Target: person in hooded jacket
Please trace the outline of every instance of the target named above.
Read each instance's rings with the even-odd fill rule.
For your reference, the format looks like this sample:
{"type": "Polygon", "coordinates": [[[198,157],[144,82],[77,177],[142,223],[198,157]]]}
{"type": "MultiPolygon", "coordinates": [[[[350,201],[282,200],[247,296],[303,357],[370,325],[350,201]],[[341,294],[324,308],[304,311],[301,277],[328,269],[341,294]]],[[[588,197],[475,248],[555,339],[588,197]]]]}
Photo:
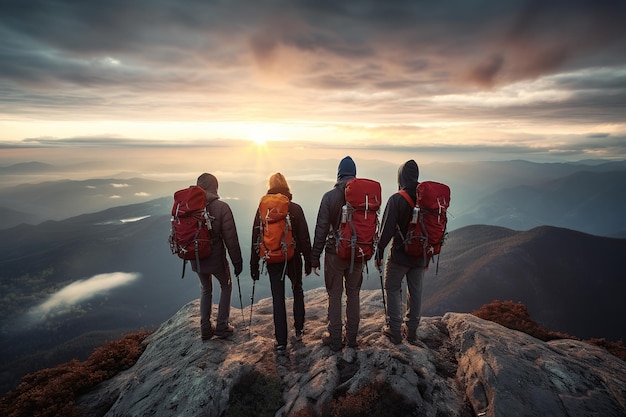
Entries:
{"type": "MultiPolygon", "coordinates": [[[[309,231],[302,207],[293,201],[289,186],[284,176],[280,173],[276,173],[269,177],[267,194],[281,194],[289,198],[289,205],[288,209],[290,221],[292,226],[292,233],[295,244],[294,256],[285,263],[267,263],[266,267],[270,280],[273,304],[273,313],[275,332],[275,350],[282,351],[286,349],[288,330],[285,300],[285,275],[290,278],[293,297],[293,314],[296,340],[301,340],[304,332],[305,311],[304,294],[302,283],[302,277],[303,265],[302,258],[304,258],[304,269],[307,276],[311,273],[311,244],[309,231]]],[[[253,222],[252,243],[250,266],[252,279],[256,281],[260,278],[259,264],[260,256],[258,247],[261,240],[261,218],[258,208],[253,222]]]]}
{"type": "Polygon", "coordinates": [[[356,177],[356,165],[350,156],[346,156],[339,163],[336,183],[332,189],[323,195],[318,212],[311,258],[314,274],[319,275],[321,253],[325,250],[324,267],[324,275],[325,285],[328,295],[328,327],[322,338],[322,342],[335,351],[342,350],[344,343],[342,332],[342,300],[344,285],[346,293],[346,314],[345,337],[348,346],[354,348],[358,347],[357,337],[360,319],[360,291],[362,282],[363,260],[355,260],[353,271],[350,273],[350,260],[341,259],[337,254],[336,249],[337,235],[341,219],[341,209],[345,202],[345,191],[346,183],[351,179],[356,177]]]}
{"type": "MultiPolygon", "coordinates": [[[[423,279],[426,265],[424,259],[413,258],[406,253],[404,247],[404,237],[407,233],[412,214],[413,208],[403,196],[395,192],[388,200],[382,217],[381,230],[375,257],[375,264],[378,269],[382,268],[382,261],[384,250],[391,240],[391,246],[384,267],[384,285],[387,301],[387,312],[386,323],[382,329],[382,333],[388,337],[393,343],[398,344],[402,342],[403,315],[402,310],[402,282],[405,276],[407,283],[407,305],[404,320],[407,340],[411,343],[417,342],[417,330],[420,320],[423,279]]],[[[417,163],[413,160],[409,160],[400,166],[398,172],[398,189],[406,191],[414,202],[416,201],[416,187],[418,183],[419,171],[417,163]]]]}
{"type": "Polygon", "coordinates": [[[203,188],[206,193],[206,202],[209,213],[212,218],[211,243],[211,253],[209,257],[200,260],[200,270],[198,270],[195,262],[191,263],[193,269],[198,275],[201,283],[200,314],[201,335],[203,340],[211,339],[214,335],[220,338],[226,338],[233,334],[234,328],[229,322],[232,288],[232,282],[230,269],[226,256],[226,250],[234,267],[234,274],[238,277],[242,273],[243,261],[233,214],[228,204],[219,199],[217,178],[210,173],[202,173],[197,180],[197,185],[203,188]],[[213,284],[212,280],[213,276],[218,280],[221,290],[218,308],[218,312],[215,327],[211,322],[213,284]]]}

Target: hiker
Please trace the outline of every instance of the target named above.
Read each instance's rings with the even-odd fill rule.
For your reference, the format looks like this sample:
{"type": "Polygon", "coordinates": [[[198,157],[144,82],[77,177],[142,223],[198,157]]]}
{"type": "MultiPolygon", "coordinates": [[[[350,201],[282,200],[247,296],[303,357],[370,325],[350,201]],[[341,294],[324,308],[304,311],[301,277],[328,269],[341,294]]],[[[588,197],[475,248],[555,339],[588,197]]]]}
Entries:
{"type": "Polygon", "coordinates": [[[231,274],[226,255],[226,250],[234,267],[234,274],[238,277],[242,273],[243,262],[234,217],[228,204],[218,199],[218,179],[210,173],[204,173],[197,178],[197,185],[203,188],[206,193],[206,203],[212,219],[211,241],[211,253],[209,257],[199,261],[200,270],[197,270],[196,262],[191,262],[192,268],[198,275],[201,283],[200,312],[201,320],[201,334],[202,340],[211,339],[214,335],[219,338],[226,338],[233,334],[234,328],[229,322],[232,288],[231,274]],[[214,275],[221,287],[217,318],[215,327],[211,322],[213,284],[212,279],[214,275]]]}
{"type": "MultiPolygon", "coordinates": [[[[286,349],[288,331],[285,298],[285,276],[290,278],[293,297],[293,314],[296,340],[301,340],[304,332],[305,310],[302,276],[303,266],[302,258],[304,258],[304,270],[307,277],[311,272],[311,245],[308,227],[302,207],[293,201],[289,186],[284,176],[280,172],[269,176],[267,196],[272,196],[278,194],[285,196],[288,203],[288,218],[289,224],[285,223],[278,230],[281,236],[286,227],[291,227],[289,242],[294,249],[290,258],[286,257],[287,249],[279,261],[273,262],[268,255],[263,254],[270,280],[273,303],[273,313],[275,332],[275,349],[280,352],[286,349]]],[[[260,278],[259,263],[261,256],[263,241],[262,233],[269,233],[269,229],[263,230],[263,218],[266,214],[257,209],[253,224],[252,241],[252,247],[250,265],[252,279],[256,281],[260,278]]],[[[282,236],[277,239],[280,242],[282,236]]]]}
{"type": "MultiPolygon", "coordinates": [[[[402,282],[405,276],[407,281],[407,299],[406,314],[404,320],[407,341],[414,344],[417,340],[417,330],[420,318],[422,291],[422,286],[426,263],[425,258],[415,258],[408,255],[405,251],[404,240],[412,217],[414,204],[412,206],[400,193],[394,193],[387,201],[382,220],[381,233],[378,243],[375,258],[375,265],[380,271],[383,266],[382,261],[384,251],[388,243],[392,242],[384,267],[384,284],[387,300],[387,312],[386,323],[382,329],[382,333],[390,339],[393,343],[398,344],[402,342],[403,321],[401,308],[402,302],[402,282]]],[[[400,166],[398,172],[398,182],[399,190],[404,190],[415,203],[416,200],[416,187],[418,183],[419,171],[417,163],[413,160],[409,160],[400,166]]]]}
{"type": "Polygon", "coordinates": [[[349,347],[358,348],[357,337],[360,318],[360,290],[362,282],[363,258],[355,259],[351,273],[351,261],[339,258],[336,251],[336,235],[341,221],[342,207],[345,203],[345,186],[349,180],[356,177],[356,165],[350,156],[346,156],[338,164],[337,181],[333,188],[324,194],[321,201],[318,213],[311,256],[311,260],[314,273],[319,276],[320,260],[321,253],[325,250],[324,265],[324,275],[325,285],[328,295],[328,327],[322,338],[323,344],[329,346],[334,352],[343,349],[344,341],[342,335],[342,302],[344,283],[346,292],[346,313],[345,340],[349,347]]]}

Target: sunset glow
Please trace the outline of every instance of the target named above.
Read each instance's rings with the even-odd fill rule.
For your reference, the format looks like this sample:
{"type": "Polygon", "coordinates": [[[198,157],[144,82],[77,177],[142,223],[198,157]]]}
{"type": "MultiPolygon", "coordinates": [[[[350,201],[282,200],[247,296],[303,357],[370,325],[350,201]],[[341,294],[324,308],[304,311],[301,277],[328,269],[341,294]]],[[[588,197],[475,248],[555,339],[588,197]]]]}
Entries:
{"type": "MultiPolygon", "coordinates": [[[[276,143],[281,148],[363,149],[371,152],[413,150],[438,154],[441,160],[459,153],[546,160],[626,157],[626,111],[623,104],[626,91],[626,37],[622,22],[626,7],[619,2],[535,3],[504,3],[482,8],[479,14],[463,1],[441,6],[402,1],[392,3],[351,1],[334,4],[241,1],[217,3],[178,2],[174,5],[164,2],[132,2],[114,7],[98,2],[67,3],[42,1],[4,8],[0,24],[0,147],[4,149],[196,146],[238,146],[253,142],[258,148],[276,143]]],[[[0,157],[0,164],[14,161],[0,157]]]]}

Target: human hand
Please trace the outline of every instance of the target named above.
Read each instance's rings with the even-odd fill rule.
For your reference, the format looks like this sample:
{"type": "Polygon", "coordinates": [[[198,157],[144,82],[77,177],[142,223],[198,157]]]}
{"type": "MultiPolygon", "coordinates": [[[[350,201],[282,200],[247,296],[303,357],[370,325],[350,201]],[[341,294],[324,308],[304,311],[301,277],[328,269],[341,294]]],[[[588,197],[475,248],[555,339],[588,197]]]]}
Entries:
{"type": "Polygon", "coordinates": [[[382,271],[382,266],[383,262],[377,258],[374,259],[374,264],[375,268],[379,271],[382,271]]]}
{"type": "Polygon", "coordinates": [[[252,266],[251,267],[251,276],[253,281],[255,281],[259,280],[260,276],[258,265],[256,267],[252,266]]]}

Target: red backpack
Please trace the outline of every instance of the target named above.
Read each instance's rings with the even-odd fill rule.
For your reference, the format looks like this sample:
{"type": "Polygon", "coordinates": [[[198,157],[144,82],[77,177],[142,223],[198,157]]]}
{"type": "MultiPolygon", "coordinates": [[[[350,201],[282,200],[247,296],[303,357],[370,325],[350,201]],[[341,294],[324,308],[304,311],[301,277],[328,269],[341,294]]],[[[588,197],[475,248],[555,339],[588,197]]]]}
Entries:
{"type": "Polygon", "coordinates": [[[365,261],[369,260],[373,255],[378,237],[378,213],[381,203],[381,186],[379,182],[373,180],[361,178],[353,178],[346,183],[345,194],[346,203],[342,208],[341,222],[339,226],[337,244],[337,253],[340,258],[351,261],[350,272],[352,272],[355,260],[359,258],[365,261]]]}
{"type": "Polygon", "coordinates": [[[440,253],[442,244],[447,236],[446,230],[447,224],[447,212],[450,202],[450,188],[444,184],[432,181],[423,181],[417,185],[417,202],[414,202],[407,192],[403,190],[399,192],[413,208],[413,213],[407,233],[404,239],[405,251],[409,256],[420,259],[425,259],[427,267],[433,257],[440,253]]]}
{"type": "Polygon", "coordinates": [[[279,193],[275,194],[268,194],[262,197],[259,205],[260,227],[259,241],[257,241],[259,257],[267,263],[279,263],[286,262],[294,256],[295,251],[295,247],[290,216],[288,211],[289,203],[289,198],[282,194],[279,193]]]}
{"type": "Polygon", "coordinates": [[[171,229],[169,239],[170,246],[172,253],[183,259],[183,270],[181,278],[184,277],[185,265],[187,260],[196,260],[197,270],[200,271],[200,260],[209,257],[211,253],[211,247],[210,243],[211,233],[211,222],[214,218],[210,216],[206,202],[206,193],[203,188],[196,186],[192,186],[175,192],[174,201],[171,212],[171,229]]]}

